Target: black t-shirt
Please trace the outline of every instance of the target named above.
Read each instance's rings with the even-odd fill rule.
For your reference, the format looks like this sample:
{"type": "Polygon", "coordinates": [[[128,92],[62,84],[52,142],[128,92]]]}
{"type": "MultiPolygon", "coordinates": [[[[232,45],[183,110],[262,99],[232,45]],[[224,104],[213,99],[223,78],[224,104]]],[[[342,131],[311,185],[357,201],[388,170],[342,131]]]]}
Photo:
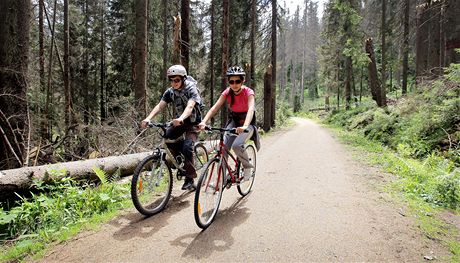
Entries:
{"type": "Polygon", "coordinates": [[[186,123],[199,123],[201,120],[201,110],[202,100],[197,87],[197,83],[192,77],[188,76],[185,82],[185,87],[179,90],[177,90],[171,87],[166,90],[163,95],[161,100],[165,101],[167,103],[173,103],[174,118],[178,118],[182,114],[186,107],[189,100],[195,101],[195,106],[191,114],[188,118],[183,121],[186,123]]]}

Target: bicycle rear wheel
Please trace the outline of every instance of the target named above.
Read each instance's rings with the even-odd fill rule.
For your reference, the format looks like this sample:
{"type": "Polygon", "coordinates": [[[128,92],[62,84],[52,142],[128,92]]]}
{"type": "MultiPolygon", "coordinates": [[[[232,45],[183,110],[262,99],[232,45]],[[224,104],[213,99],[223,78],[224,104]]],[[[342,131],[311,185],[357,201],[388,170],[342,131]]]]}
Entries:
{"type": "Polygon", "coordinates": [[[196,223],[200,228],[205,229],[212,223],[217,213],[221,201],[223,188],[223,180],[224,174],[218,158],[215,158],[206,164],[203,172],[198,181],[195,195],[194,208],[194,215],[196,223]]]}
{"type": "Polygon", "coordinates": [[[243,174],[241,165],[240,164],[239,173],[241,182],[237,185],[238,192],[243,196],[246,196],[251,190],[254,183],[254,181],[256,170],[256,150],[254,146],[252,145],[247,145],[245,149],[249,159],[249,162],[254,166],[251,170],[252,175],[249,180],[244,180],[243,178],[243,174]]]}
{"type": "Polygon", "coordinates": [[[163,210],[167,204],[170,198],[172,190],[173,180],[171,169],[158,155],[150,155],[140,162],[134,172],[131,185],[131,197],[134,205],[139,212],[147,216],[153,215],[163,210]]]}
{"type": "Polygon", "coordinates": [[[194,148],[195,158],[195,167],[197,171],[203,167],[208,160],[208,153],[204,145],[200,142],[201,143],[197,143],[194,148]]]}

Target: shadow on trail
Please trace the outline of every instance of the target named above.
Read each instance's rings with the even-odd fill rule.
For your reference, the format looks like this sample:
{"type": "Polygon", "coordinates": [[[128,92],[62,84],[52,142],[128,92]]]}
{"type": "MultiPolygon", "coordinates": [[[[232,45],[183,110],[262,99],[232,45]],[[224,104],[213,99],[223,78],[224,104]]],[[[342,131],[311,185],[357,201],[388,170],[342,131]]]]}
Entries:
{"type": "Polygon", "coordinates": [[[109,222],[109,224],[120,228],[113,235],[114,239],[121,241],[129,240],[135,237],[147,238],[147,237],[151,236],[167,225],[170,217],[179,211],[190,206],[190,201],[186,199],[191,195],[195,193],[191,191],[181,193],[179,196],[172,196],[166,208],[161,212],[150,217],[147,217],[141,214],[136,210],[132,212],[124,214],[109,222]]]}
{"type": "Polygon", "coordinates": [[[197,234],[186,234],[170,242],[174,246],[178,246],[186,248],[181,257],[189,257],[195,259],[206,259],[216,251],[224,251],[230,249],[234,243],[234,239],[231,234],[234,228],[244,223],[248,219],[250,214],[248,208],[242,207],[246,202],[247,198],[240,198],[229,207],[223,210],[219,210],[215,220],[207,229],[197,234]]]}

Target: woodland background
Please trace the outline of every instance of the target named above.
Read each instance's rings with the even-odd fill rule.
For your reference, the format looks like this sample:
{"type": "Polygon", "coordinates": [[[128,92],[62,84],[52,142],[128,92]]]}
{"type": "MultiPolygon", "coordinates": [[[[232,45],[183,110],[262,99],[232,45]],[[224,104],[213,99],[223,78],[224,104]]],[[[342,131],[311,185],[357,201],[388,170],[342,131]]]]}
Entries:
{"type": "MultiPolygon", "coordinates": [[[[151,130],[139,131],[139,123],[157,102],[169,84],[164,74],[168,66],[181,63],[197,81],[208,110],[226,86],[225,70],[231,65],[242,65],[247,73],[246,84],[255,90],[257,124],[266,131],[286,125],[290,116],[297,115],[317,118],[341,130],[347,143],[365,150],[362,158],[370,158],[382,170],[396,175],[387,186],[397,197],[404,196],[405,204],[426,237],[448,246],[455,262],[459,262],[460,248],[457,229],[436,214],[454,211],[450,218],[456,218],[460,204],[460,0],[328,0],[320,20],[318,1],[306,0],[291,12],[282,0],[210,0],[206,1],[126,0],[0,0],[0,242],[0,261],[19,261],[44,249],[58,240],[66,240],[89,222],[100,222],[103,216],[112,217],[119,209],[132,207],[129,197],[129,183],[116,182],[116,174],[130,163],[131,169],[139,162],[136,158],[152,149],[158,136],[151,130]],[[97,181],[75,180],[68,176],[70,170],[97,177],[97,181]],[[42,174],[49,167],[47,184],[31,172],[34,168],[42,174]],[[86,170],[75,160],[86,160],[86,170]],[[95,165],[98,160],[106,160],[105,165],[95,165]]],[[[225,122],[226,113],[212,120],[217,127],[225,122]]],[[[158,121],[171,118],[169,109],[158,121]]]]}
{"type": "MultiPolygon", "coordinates": [[[[246,84],[254,89],[257,95],[257,122],[266,132],[277,125],[282,125],[285,118],[294,112],[325,110],[334,114],[341,110],[373,111],[352,128],[367,126],[375,119],[375,105],[382,109],[382,118],[390,118],[388,126],[375,138],[389,136],[398,128],[390,125],[402,122],[403,115],[392,115],[394,106],[417,97],[420,92],[433,90],[434,81],[441,81],[441,93],[425,95],[433,99],[446,98],[450,100],[442,128],[437,123],[427,124],[426,134],[436,134],[435,141],[423,150],[423,156],[439,149],[451,158],[458,158],[458,81],[455,69],[460,57],[454,48],[460,48],[459,1],[330,0],[326,4],[320,21],[317,1],[306,0],[291,14],[283,1],[253,0],[172,1],[160,0],[33,0],[5,0],[0,2],[0,122],[1,134],[0,169],[4,169],[122,154],[150,149],[152,143],[148,136],[131,146],[132,139],[138,134],[138,124],[158,101],[168,84],[165,75],[166,67],[180,62],[198,82],[208,109],[226,86],[225,69],[230,65],[242,65],[248,73],[246,84]]],[[[406,147],[417,153],[423,145],[412,145],[409,136],[402,146],[399,140],[393,147],[406,147]]],[[[221,118],[215,120],[217,125],[225,121],[226,115],[222,112],[221,118]]]]}

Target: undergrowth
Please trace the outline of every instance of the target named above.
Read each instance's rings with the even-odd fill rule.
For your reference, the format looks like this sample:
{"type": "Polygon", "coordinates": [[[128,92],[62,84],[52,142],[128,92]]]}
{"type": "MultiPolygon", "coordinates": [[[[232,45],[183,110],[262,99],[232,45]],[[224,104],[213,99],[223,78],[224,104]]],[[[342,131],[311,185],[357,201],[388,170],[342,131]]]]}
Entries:
{"type": "MultiPolygon", "coordinates": [[[[417,92],[413,93],[384,109],[373,106],[361,106],[345,111],[333,112],[325,121],[330,124],[355,132],[370,140],[380,143],[398,153],[393,157],[389,157],[387,165],[391,171],[401,175],[408,180],[404,191],[419,196],[429,203],[453,209],[460,208],[460,84],[450,72],[445,78],[430,82],[418,88],[417,92]]],[[[455,74],[455,64],[450,68],[455,74]]]]}
{"type": "Polygon", "coordinates": [[[0,238],[2,242],[0,256],[0,261],[20,260],[30,253],[36,253],[41,251],[51,242],[65,238],[71,233],[77,232],[81,226],[107,213],[111,213],[122,207],[128,193],[127,185],[118,184],[108,179],[102,170],[95,168],[94,170],[99,179],[100,184],[89,183],[83,184],[64,176],[66,171],[56,171],[52,176],[57,179],[50,184],[45,184],[40,181],[34,181],[33,187],[37,190],[30,198],[20,197],[21,201],[8,210],[0,209],[0,238]]]}
{"type": "Polygon", "coordinates": [[[397,199],[404,199],[403,203],[408,207],[408,212],[417,219],[419,229],[429,238],[439,240],[449,248],[452,254],[451,262],[457,262],[460,258],[460,243],[458,242],[459,234],[457,230],[445,223],[436,215],[446,209],[454,213],[458,214],[460,209],[458,205],[459,183],[460,172],[458,168],[453,168],[452,163],[438,156],[431,156],[423,160],[406,157],[401,157],[398,153],[376,141],[370,140],[361,134],[351,131],[344,131],[341,127],[335,126],[335,131],[341,140],[352,146],[357,148],[361,153],[366,153],[364,160],[367,160],[370,164],[379,166],[385,171],[397,175],[395,179],[386,185],[386,190],[397,199]]]}

